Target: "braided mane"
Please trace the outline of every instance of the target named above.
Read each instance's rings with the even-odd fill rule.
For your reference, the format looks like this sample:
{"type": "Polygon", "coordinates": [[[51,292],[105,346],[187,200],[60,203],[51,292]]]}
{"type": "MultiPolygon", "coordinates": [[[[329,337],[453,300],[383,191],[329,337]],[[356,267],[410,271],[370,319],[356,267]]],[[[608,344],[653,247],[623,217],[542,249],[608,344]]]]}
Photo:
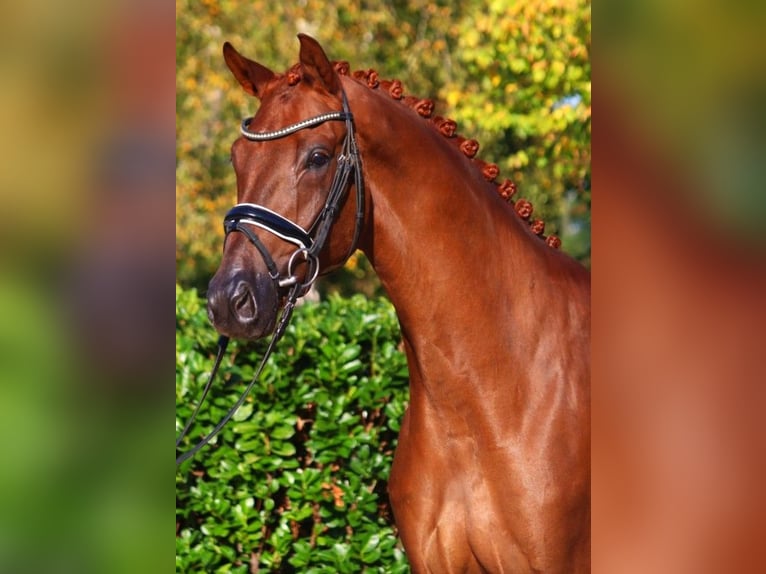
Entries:
{"type": "MultiPolygon", "coordinates": [[[[436,129],[474,163],[488,182],[494,183],[498,194],[514,207],[515,213],[528,225],[532,232],[543,240],[548,246],[557,249],[561,246],[561,238],[552,234],[547,236],[544,234],[545,224],[542,219],[532,219],[534,209],[531,201],[521,198],[514,201],[513,197],[517,191],[517,185],[507,177],[498,183],[499,169],[497,164],[487,162],[477,157],[479,143],[474,139],[467,139],[457,133],[457,124],[454,120],[434,115],[434,101],[428,98],[424,99],[405,94],[401,80],[381,80],[377,72],[372,69],[351,72],[348,61],[334,61],[333,65],[338,75],[349,76],[371,89],[384,91],[393,99],[401,102],[415,111],[423,118],[429,120],[436,129]]],[[[286,73],[288,85],[294,85],[301,81],[300,64],[296,64],[286,73]]]]}

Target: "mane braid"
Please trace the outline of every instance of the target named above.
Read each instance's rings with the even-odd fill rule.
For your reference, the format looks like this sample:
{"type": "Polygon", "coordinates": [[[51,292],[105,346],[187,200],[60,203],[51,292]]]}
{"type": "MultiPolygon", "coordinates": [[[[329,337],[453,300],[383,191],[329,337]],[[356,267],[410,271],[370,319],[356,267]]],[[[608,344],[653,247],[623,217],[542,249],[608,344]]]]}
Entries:
{"type": "MultiPolygon", "coordinates": [[[[487,162],[476,157],[480,146],[478,140],[465,138],[457,133],[457,124],[454,120],[433,115],[435,105],[432,99],[422,99],[412,95],[405,94],[402,83],[398,80],[381,80],[377,72],[373,69],[350,71],[349,63],[345,61],[336,61],[332,64],[339,75],[349,76],[369,89],[385,91],[392,99],[399,101],[412,109],[423,118],[429,120],[436,130],[446,138],[468,158],[469,158],[487,181],[496,185],[497,193],[513,207],[517,216],[529,226],[532,232],[543,240],[549,246],[557,250],[561,245],[561,239],[555,235],[544,236],[545,224],[543,220],[531,218],[534,210],[531,201],[521,198],[516,201],[512,199],[517,191],[517,185],[507,177],[498,183],[499,168],[496,164],[487,162]]],[[[298,64],[289,69],[286,75],[289,86],[296,85],[300,80],[300,65],[298,64]]]]}

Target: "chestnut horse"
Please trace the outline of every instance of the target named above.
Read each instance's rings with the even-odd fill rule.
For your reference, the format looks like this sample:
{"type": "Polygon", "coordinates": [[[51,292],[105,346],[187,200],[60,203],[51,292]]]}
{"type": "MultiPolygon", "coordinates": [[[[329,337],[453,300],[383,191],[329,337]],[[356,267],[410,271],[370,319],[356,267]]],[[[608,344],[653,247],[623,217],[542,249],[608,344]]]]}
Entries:
{"type": "Polygon", "coordinates": [[[508,202],[509,183],[494,185],[495,167],[473,158],[476,143],[454,135],[454,122],[431,116],[432,102],[403,96],[399,82],[380,81],[374,72],[349,75],[346,63],[331,63],[316,40],[300,34],[300,63],[280,75],[240,55],[228,42],[224,47],[224,60],[245,91],[261,100],[256,116],[243,122],[242,135],[232,146],[232,161],[236,172],[238,203],[225,220],[228,234],[221,264],[209,286],[207,311],[218,332],[231,337],[260,338],[272,332],[289,289],[308,286],[319,269],[323,273],[342,265],[357,245],[366,254],[398,313],[410,374],[410,402],[403,421],[389,481],[389,493],[396,523],[413,572],[586,572],[590,566],[590,420],[589,416],[590,282],[588,270],[541,239],[540,230],[524,221],[529,204],[508,202]]]}

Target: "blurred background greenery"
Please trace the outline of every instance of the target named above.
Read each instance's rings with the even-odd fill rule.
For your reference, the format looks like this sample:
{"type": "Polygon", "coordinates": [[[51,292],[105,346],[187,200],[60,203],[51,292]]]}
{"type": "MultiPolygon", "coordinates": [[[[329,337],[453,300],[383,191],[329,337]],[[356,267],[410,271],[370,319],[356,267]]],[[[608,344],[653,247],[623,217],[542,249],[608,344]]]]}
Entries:
{"type": "Polygon", "coordinates": [[[174,406],[172,388],[174,368],[173,303],[174,292],[173,227],[174,133],[174,12],[170,3],[142,2],[99,3],[89,0],[61,3],[33,0],[4,7],[0,28],[0,118],[3,128],[0,138],[0,422],[0,573],[42,573],[158,572],[173,569],[172,468],[170,461],[174,406]]]}
{"type": "MultiPolygon", "coordinates": [[[[590,58],[591,31],[590,0],[470,0],[465,2],[372,0],[361,3],[342,0],[329,4],[316,0],[293,2],[177,1],[176,151],[177,155],[177,236],[176,255],[178,280],[203,292],[219,261],[222,241],[221,217],[235,201],[235,175],[229,163],[229,148],[237,136],[240,119],[254,112],[259,102],[242,91],[226,67],[221,54],[223,41],[230,41],[245,55],[281,72],[298,60],[297,32],[316,36],[331,59],[349,61],[352,69],[375,68],[383,78],[401,79],[407,93],[437,100],[437,114],[457,120],[461,134],[478,139],[481,159],[498,164],[502,175],[516,181],[519,194],[533,201],[536,215],[546,220],[546,232],[561,235],[564,249],[588,265],[590,258],[590,171],[591,103],[590,58]]],[[[357,257],[325,289],[374,291],[376,285],[363,258],[357,257]]]]}

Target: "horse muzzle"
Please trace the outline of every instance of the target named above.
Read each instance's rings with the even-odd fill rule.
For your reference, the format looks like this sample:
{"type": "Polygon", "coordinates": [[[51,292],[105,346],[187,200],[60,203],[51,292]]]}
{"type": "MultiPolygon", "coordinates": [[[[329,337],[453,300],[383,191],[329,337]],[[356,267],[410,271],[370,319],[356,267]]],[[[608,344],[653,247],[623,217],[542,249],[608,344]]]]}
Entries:
{"type": "Polygon", "coordinates": [[[230,272],[220,268],[209,283],[207,302],[208,317],[215,328],[220,334],[233,338],[254,340],[270,334],[274,329],[278,312],[278,296],[274,281],[267,273],[250,272],[243,269],[236,269],[230,272]]]}

